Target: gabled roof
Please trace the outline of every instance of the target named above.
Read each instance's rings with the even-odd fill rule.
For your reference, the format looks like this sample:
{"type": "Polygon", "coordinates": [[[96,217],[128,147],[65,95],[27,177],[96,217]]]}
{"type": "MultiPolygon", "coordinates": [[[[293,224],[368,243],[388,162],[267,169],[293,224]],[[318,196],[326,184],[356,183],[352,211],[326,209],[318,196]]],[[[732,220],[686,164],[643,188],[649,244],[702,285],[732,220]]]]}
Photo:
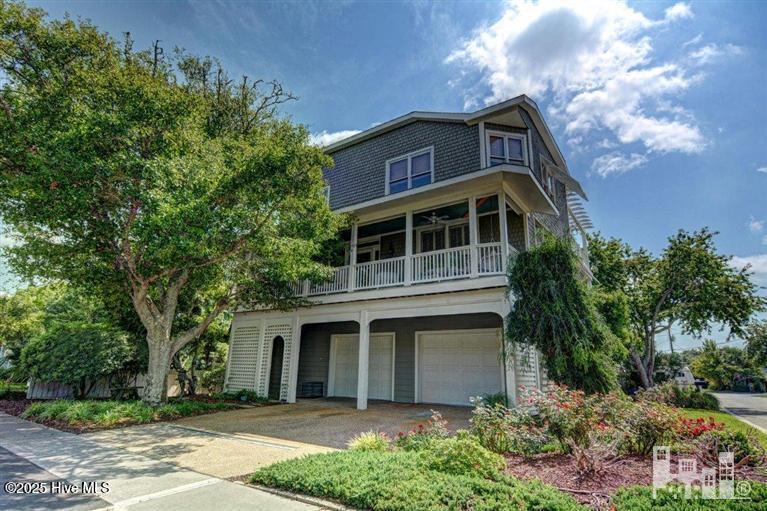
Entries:
{"type": "Polygon", "coordinates": [[[414,111],[381,124],[325,147],[326,152],[331,153],[398,128],[416,121],[460,122],[473,125],[500,115],[517,108],[523,108],[531,117],[535,126],[555,159],[555,164],[566,172],[570,173],[566,162],[537,105],[534,101],[525,95],[521,95],[516,97],[471,113],[428,112],[420,111],[414,111]]]}

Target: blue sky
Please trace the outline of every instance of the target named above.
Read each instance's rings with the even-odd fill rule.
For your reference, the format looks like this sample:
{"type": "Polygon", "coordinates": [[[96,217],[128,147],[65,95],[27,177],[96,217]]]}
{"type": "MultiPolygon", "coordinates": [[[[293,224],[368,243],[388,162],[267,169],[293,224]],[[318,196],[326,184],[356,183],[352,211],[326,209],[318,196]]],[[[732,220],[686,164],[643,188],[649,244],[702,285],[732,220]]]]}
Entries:
{"type": "Polygon", "coordinates": [[[533,97],[542,108],[574,175],[582,182],[592,200],[586,205],[599,231],[658,252],[667,237],[680,228],[696,229],[706,225],[719,232],[718,245],[723,252],[737,256],[733,264],[753,264],[759,284],[767,285],[767,38],[767,7],[757,2],[611,2],[596,0],[585,2],[293,2],[81,2],[33,2],[57,18],[68,13],[88,18],[116,37],[129,30],[140,47],[158,38],[168,49],[178,45],[193,53],[217,56],[232,73],[279,80],[301,98],[285,110],[296,121],[306,124],[320,141],[329,141],[413,110],[468,111],[524,92],[533,97]]]}

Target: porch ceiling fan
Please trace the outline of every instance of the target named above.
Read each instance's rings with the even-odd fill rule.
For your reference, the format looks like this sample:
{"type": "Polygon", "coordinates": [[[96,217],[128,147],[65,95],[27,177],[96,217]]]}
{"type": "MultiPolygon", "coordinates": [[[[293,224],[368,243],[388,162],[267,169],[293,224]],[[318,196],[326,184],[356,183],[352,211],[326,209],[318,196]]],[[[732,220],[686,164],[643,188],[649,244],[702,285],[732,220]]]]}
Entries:
{"type": "Polygon", "coordinates": [[[436,225],[444,222],[450,218],[446,215],[438,215],[433,210],[430,215],[422,215],[422,218],[428,221],[433,225],[436,225]]]}

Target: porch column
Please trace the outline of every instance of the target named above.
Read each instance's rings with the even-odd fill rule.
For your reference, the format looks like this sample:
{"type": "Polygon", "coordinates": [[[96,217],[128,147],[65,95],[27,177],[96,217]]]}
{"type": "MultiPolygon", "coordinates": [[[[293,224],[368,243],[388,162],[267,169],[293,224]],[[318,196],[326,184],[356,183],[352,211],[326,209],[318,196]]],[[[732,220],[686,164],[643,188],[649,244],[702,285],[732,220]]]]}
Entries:
{"type": "Polygon", "coordinates": [[[349,263],[350,265],[348,274],[349,276],[347,287],[348,292],[354,291],[356,279],[356,264],[357,254],[358,232],[358,226],[357,222],[353,222],[351,228],[350,253],[350,258],[349,263]]]}
{"type": "Polygon", "coordinates": [[[366,411],[368,398],[369,360],[369,325],[368,312],[365,310],[360,311],[359,322],[360,329],[359,334],[358,382],[357,397],[357,409],[366,411]]]}
{"type": "Polygon", "coordinates": [[[289,365],[289,374],[287,400],[288,403],[296,403],[298,369],[301,335],[301,325],[298,314],[293,318],[292,325],[292,329],[289,365]]]}
{"type": "Polygon", "coordinates": [[[469,198],[469,223],[470,245],[470,264],[471,278],[476,278],[478,275],[478,251],[477,247],[478,243],[478,227],[476,207],[476,197],[473,196],[469,198]]]}
{"type": "Polygon", "coordinates": [[[514,353],[510,351],[508,345],[505,340],[508,324],[506,315],[504,315],[501,335],[501,339],[503,355],[506,392],[509,406],[516,406],[517,402],[517,388],[515,364],[515,358],[514,353]]]}
{"type": "Polygon", "coordinates": [[[499,221],[502,261],[502,270],[505,274],[507,267],[509,254],[508,247],[509,243],[506,210],[505,192],[502,190],[498,195],[499,221]]]}
{"type": "Polygon", "coordinates": [[[410,286],[412,281],[412,267],[413,245],[413,213],[411,209],[406,212],[406,236],[405,245],[406,243],[405,251],[404,274],[404,286],[410,286]]]}

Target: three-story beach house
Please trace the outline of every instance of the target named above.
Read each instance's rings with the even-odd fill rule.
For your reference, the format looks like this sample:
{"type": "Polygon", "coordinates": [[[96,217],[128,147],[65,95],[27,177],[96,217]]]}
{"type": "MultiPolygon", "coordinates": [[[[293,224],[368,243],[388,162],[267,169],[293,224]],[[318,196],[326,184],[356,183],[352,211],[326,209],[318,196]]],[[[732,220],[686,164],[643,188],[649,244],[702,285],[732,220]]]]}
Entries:
{"type": "Polygon", "coordinates": [[[292,403],[300,397],[332,396],[354,398],[359,409],[365,409],[369,400],[468,405],[470,397],[504,392],[513,401],[520,385],[542,385],[544,378],[535,353],[504,354],[503,327],[510,306],[505,273],[513,256],[533,245],[543,230],[578,239],[584,275],[589,275],[583,229],[591,227],[577,197],[585,194],[573,177],[536,104],[524,95],[472,113],[412,112],[326,147],[336,164],[325,172],[329,202],[334,211],[351,213],[356,221],[343,236],[345,249],[329,282],[296,284],[296,292],[313,302],[312,306],[286,312],[262,310],[236,312],[233,323],[225,386],[228,391],[247,389],[292,403]]]}

